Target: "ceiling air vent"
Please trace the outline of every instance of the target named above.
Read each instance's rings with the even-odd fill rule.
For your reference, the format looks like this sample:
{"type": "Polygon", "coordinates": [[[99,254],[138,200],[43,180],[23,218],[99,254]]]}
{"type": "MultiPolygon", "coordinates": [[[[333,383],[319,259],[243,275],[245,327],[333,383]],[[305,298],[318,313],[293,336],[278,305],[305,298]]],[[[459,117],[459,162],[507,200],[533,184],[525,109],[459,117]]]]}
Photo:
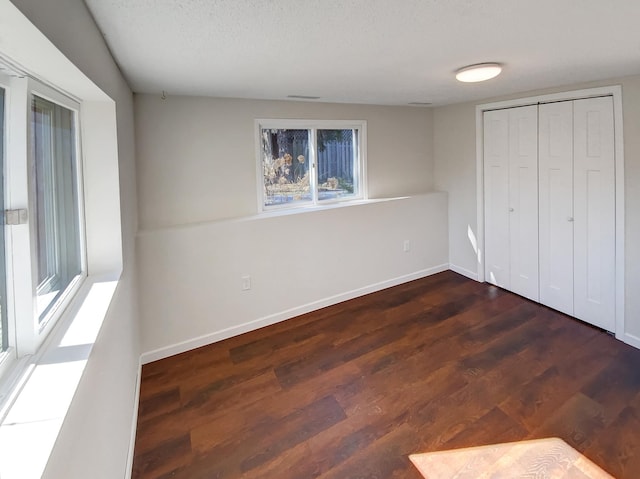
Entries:
{"type": "Polygon", "coordinates": [[[287,98],[293,99],[312,100],[317,100],[321,98],[318,96],[297,95],[296,95],[288,95],[287,98]]]}

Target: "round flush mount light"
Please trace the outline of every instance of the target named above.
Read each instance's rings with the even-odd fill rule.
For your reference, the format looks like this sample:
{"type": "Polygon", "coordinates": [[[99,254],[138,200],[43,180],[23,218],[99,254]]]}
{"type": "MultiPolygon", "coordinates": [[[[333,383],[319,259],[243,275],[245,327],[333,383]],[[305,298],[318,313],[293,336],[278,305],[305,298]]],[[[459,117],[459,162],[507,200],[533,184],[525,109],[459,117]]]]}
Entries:
{"type": "Polygon", "coordinates": [[[479,82],[491,79],[499,75],[502,70],[502,65],[498,63],[481,63],[464,67],[456,71],[456,80],[463,82],[479,82]]]}

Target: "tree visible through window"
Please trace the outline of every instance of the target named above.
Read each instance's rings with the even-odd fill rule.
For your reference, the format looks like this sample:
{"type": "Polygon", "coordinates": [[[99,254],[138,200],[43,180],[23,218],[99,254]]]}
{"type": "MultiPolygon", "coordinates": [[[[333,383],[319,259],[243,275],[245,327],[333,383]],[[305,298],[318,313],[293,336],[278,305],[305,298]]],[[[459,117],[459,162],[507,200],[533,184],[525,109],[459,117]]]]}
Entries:
{"type": "Polygon", "coordinates": [[[354,163],[357,152],[354,146],[357,145],[357,130],[317,130],[318,160],[318,192],[320,200],[339,198],[345,196],[353,195],[355,190],[354,163]]]}
{"type": "Polygon", "coordinates": [[[267,208],[279,205],[305,205],[331,200],[351,199],[361,197],[362,172],[361,137],[362,125],[348,128],[260,128],[261,154],[261,166],[264,185],[263,194],[263,206],[267,208]]]}
{"type": "Polygon", "coordinates": [[[294,202],[307,202],[312,201],[312,195],[310,187],[309,168],[309,156],[310,130],[284,129],[263,129],[262,133],[263,151],[263,160],[265,191],[265,205],[270,205],[294,202]]]}

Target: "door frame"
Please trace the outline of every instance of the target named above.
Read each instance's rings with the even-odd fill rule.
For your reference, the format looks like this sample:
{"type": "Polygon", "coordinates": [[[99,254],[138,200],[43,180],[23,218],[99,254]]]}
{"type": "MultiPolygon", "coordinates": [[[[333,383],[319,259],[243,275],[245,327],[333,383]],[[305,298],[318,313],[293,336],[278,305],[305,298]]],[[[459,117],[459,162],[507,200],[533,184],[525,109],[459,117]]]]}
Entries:
{"type": "Polygon", "coordinates": [[[528,97],[482,104],[476,106],[476,152],[477,220],[476,235],[477,249],[476,253],[478,281],[485,283],[484,245],[484,202],[483,113],[486,111],[524,106],[605,96],[611,96],[613,100],[614,116],[615,183],[615,319],[615,337],[620,340],[640,349],[640,338],[636,337],[625,332],[625,235],[624,156],[622,89],[621,84],[601,87],[576,90],[528,97]]]}

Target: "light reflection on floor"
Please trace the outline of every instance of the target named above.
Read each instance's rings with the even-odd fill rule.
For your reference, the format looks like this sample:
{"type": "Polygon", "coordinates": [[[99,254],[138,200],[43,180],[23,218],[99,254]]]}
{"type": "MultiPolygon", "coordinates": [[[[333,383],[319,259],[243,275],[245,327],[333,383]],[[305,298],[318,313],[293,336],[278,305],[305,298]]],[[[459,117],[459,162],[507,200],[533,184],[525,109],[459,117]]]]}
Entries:
{"type": "Polygon", "coordinates": [[[547,438],[537,440],[525,441],[410,455],[409,458],[426,479],[501,479],[524,478],[549,479],[611,479],[614,478],[559,438],[547,438]]]}

